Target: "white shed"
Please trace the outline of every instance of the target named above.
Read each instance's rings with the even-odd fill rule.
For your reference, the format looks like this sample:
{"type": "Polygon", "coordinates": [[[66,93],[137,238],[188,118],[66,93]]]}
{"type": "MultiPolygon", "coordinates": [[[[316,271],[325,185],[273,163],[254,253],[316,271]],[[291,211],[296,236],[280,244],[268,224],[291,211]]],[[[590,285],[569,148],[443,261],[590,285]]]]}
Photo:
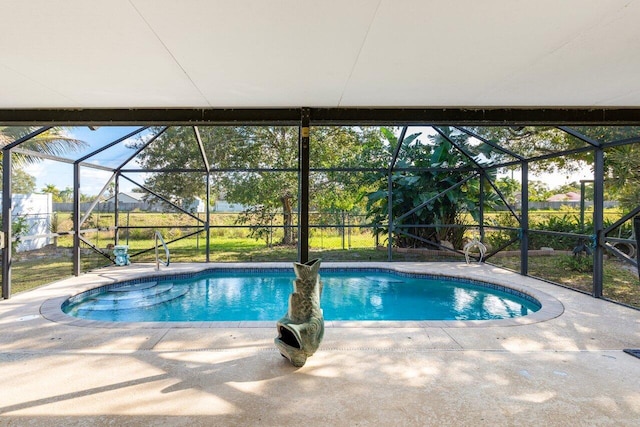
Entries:
{"type": "MultiPolygon", "coordinates": [[[[17,252],[36,250],[52,243],[52,238],[45,236],[51,232],[52,202],[52,194],[12,194],[12,223],[22,222],[27,228],[18,236],[20,241],[16,248],[17,252]]],[[[0,205],[2,199],[0,196],[0,205]]]]}

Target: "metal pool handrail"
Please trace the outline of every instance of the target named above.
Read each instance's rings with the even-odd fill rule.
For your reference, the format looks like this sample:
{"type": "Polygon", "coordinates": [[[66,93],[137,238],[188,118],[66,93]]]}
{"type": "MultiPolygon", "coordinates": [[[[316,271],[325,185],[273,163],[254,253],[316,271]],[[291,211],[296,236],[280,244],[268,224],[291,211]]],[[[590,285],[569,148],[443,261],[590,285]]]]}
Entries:
{"type": "Polygon", "coordinates": [[[158,241],[160,241],[165,251],[166,261],[162,263],[166,266],[169,266],[170,262],[170,255],[169,250],[162,236],[160,231],[156,230],[155,233],[155,248],[156,266],[156,270],[159,270],[160,266],[159,256],[158,251],[158,241]]]}

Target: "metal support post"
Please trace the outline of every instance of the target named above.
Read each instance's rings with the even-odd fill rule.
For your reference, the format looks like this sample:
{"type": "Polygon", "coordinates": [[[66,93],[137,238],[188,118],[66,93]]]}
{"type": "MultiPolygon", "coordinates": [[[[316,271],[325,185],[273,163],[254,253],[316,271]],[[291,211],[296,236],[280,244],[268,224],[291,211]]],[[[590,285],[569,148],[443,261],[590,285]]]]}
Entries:
{"type": "Polygon", "coordinates": [[[640,279],[640,249],[640,235],[640,216],[635,216],[633,219],[633,225],[634,233],[636,241],[636,255],[638,270],[639,273],[638,276],[640,279]]]}
{"type": "Polygon", "coordinates": [[[529,197],[528,186],[529,181],[528,178],[528,162],[526,161],[521,162],[522,174],[521,179],[522,183],[521,194],[521,219],[520,223],[521,231],[520,241],[521,249],[521,274],[526,276],[528,273],[528,249],[529,241],[528,237],[529,231],[529,205],[528,201],[529,197]]]}
{"type": "Polygon", "coordinates": [[[347,230],[348,242],[348,249],[351,250],[352,246],[352,242],[351,235],[352,237],[351,219],[351,215],[349,214],[347,214],[346,219],[347,230]]]}
{"type": "Polygon", "coordinates": [[[205,229],[206,251],[205,249],[206,257],[206,262],[210,262],[210,217],[211,213],[210,208],[211,179],[210,172],[207,172],[206,177],[206,201],[205,212],[206,216],[205,225],[205,229]]]}
{"type": "MultiPolygon", "coordinates": [[[[388,262],[392,261],[393,257],[393,251],[392,247],[393,239],[393,228],[394,224],[393,213],[393,194],[392,173],[393,175],[392,167],[390,167],[388,173],[388,201],[387,199],[388,212],[388,262]]],[[[400,140],[399,144],[402,142],[400,140]]]]}
{"type": "Polygon", "coordinates": [[[593,256],[593,296],[599,298],[603,296],[603,271],[604,249],[604,154],[604,150],[600,148],[595,149],[594,164],[594,205],[593,222],[595,238],[593,256]]]}
{"type": "Polygon", "coordinates": [[[346,244],[345,246],[346,240],[345,231],[346,221],[345,212],[343,209],[341,212],[341,226],[342,224],[341,232],[342,250],[345,250],[346,244]]]}
{"type": "Polygon", "coordinates": [[[120,172],[116,172],[114,191],[114,222],[115,234],[114,245],[119,245],[119,205],[118,201],[119,197],[119,184],[120,172]]]}
{"type": "Polygon", "coordinates": [[[482,171],[480,171],[479,178],[479,223],[480,241],[483,242],[485,241],[484,216],[485,193],[484,195],[485,188],[485,173],[482,171]]]}
{"type": "Polygon", "coordinates": [[[80,226],[81,228],[80,219],[80,163],[74,163],[74,172],[73,195],[73,213],[72,213],[74,229],[73,240],[73,273],[75,276],[79,276],[81,272],[80,247],[80,226]]]}
{"type": "Polygon", "coordinates": [[[310,164],[310,114],[309,109],[302,109],[299,131],[299,166],[298,170],[299,184],[299,200],[298,207],[299,213],[298,236],[298,259],[300,263],[306,263],[309,259],[309,186],[310,164]]]}
{"type": "Polygon", "coordinates": [[[4,237],[2,256],[2,298],[9,299],[11,295],[11,279],[12,257],[12,184],[11,173],[12,167],[11,150],[3,150],[3,181],[2,204],[2,230],[4,234],[3,239],[4,237]]]}
{"type": "Polygon", "coordinates": [[[580,183],[581,194],[580,195],[580,233],[584,233],[585,219],[585,197],[586,193],[585,188],[585,180],[581,180],[580,183]]]}

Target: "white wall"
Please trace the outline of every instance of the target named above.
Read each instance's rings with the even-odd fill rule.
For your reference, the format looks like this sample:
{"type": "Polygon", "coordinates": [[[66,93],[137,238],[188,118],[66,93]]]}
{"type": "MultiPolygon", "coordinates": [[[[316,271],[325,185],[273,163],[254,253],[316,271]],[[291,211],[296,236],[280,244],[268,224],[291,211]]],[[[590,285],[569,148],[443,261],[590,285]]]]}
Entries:
{"type": "Polygon", "coordinates": [[[19,252],[39,249],[53,242],[51,237],[36,237],[36,236],[49,234],[51,228],[52,206],[52,194],[12,194],[12,216],[14,223],[17,217],[25,217],[28,228],[26,235],[21,237],[21,241],[16,250],[19,252]]]}

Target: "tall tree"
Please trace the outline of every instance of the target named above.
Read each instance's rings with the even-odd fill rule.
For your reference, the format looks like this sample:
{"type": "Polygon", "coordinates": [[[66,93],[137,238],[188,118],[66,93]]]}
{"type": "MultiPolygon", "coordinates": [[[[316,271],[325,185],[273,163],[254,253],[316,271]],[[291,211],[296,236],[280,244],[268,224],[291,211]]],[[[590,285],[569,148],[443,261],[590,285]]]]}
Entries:
{"type": "MultiPolygon", "coordinates": [[[[145,186],[164,197],[179,205],[195,197],[202,197],[205,193],[205,167],[195,137],[194,131],[192,127],[175,126],[168,129],[153,143],[145,148],[139,155],[137,161],[147,170],[169,170],[191,169],[199,171],[193,173],[175,172],[151,173],[145,179],[145,186]]],[[[129,148],[140,149],[146,142],[141,136],[138,141],[129,148]]],[[[213,144],[212,140],[216,138],[206,133],[203,137],[205,144],[213,144]]],[[[225,128],[213,128],[212,133],[217,134],[217,130],[225,128]]],[[[153,132],[160,132],[160,128],[153,128],[153,132]]]]}
{"type": "Polygon", "coordinates": [[[518,197],[521,192],[521,186],[520,182],[514,179],[506,176],[496,179],[495,183],[497,187],[511,206],[515,205],[518,197]]]}
{"type": "MultiPolygon", "coordinates": [[[[29,194],[34,192],[36,188],[36,181],[34,177],[23,170],[18,168],[12,168],[12,193],[17,194],[29,194]]],[[[2,186],[0,183],[0,190],[2,186]]]]}
{"type": "MultiPolygon", "coordinates": [[[[628,144],[618,145],[605,149],[605,192],[608,196],[617,198],[625,210],[630,210],[640,205],[640,147],[639,142],[628,144]]],[[[481,133],[527,157],[552,153],[588,146],[585,142],[557,128],[541,127],[531,127],[515,128],[507,127],[505,128],[475,128],[481,133]]],[[[640,126],[577,126],[572,129],[585,137],[602,144],[621,141],[631,141],[640,137],[640,126]]],[[[572,171],[579,167],[593,166],[592,150],[570,156],[561,156],[530,164],[532,171],[546,171],[555,170],[572,171]]]]}
{"type": "Polygon", "coordinates": [[[61,202],[72,202],[73,200],[73,188],[69,187],[65,187],[65,189],[64,190],[60,190],[59,197],[60,195],[61,202]]]}
{"type": "Polygon", "coordinates": [[[316,170],[311,173],[312,202],[314,208],[322,210],[337,211],[351,211],[357,208],[364,208],[363,198],[371,191],[366,178],[370,173],[365,170],[386,167],[389,160],[385,155],[387,151],[384,146],[385,139],[380,128],[364,127],[360,128],[352,127],[314,127],[311,134],[311,168],[316,170]]]}
{"type": "Polygon", "coordinates": [[[52,196],[52,201],[55,202],[62,202],[62,200],[60,196],[60,190],[53,184],[46,184],[41,190],[42,193],[47,194],[51,194],[52,196]]]}
{"type": "MultiPolygon", "coordinates": [[[[605,151],[605,192],[618,200],[623,208],[628,211],[640,206],[640,142],[611,147],[605,151]]],[[[636,139],[640,138],[640,126],[591,126],[578,129],[591,137],[603,143],[636,139]]]]}
{"type": "MultiPolygon", "coordinates": [[[[212,187],[214,195],[248,207],[240,220],[252,227],[254,231],[278,213],[282,214],[284,231],[283,244],[291,244],[294,240],[294,213],[298,199],[298,128],[282,126],[243,126],[239,127],[200,127],[199,132],[207,159],[212,169],[212,187]]],[[[311,135],[312,167],[321,168],[358,164],[358,153],[375,144],[376,137],[373,129],[331,127],[333,128],[314,128],[311,135]]],[[[146,169],[175,168],[203,168],[203,161],[192,127],[176,127],[168,130],[140,154],[139,161],[146,169]]],[[[357,191],[351,191],[362,184],[353,179],[337,179],[336,174],[329,171],[314,172],[311,181],[311,192],[316,209],[349,209],[357,200],[357,191]]],[[[174,199],[204,195],[204,173],[192,174],[170,174],[164,173],[151,175],[144,183],[152,190],[174,199]]]]}
{"type": "Polygon", "coordinates": [[[297,173],[284,171],[276,172],[264,171],[264,169],[296,170],[298,163],[298,129],[294,127],[245,127],[236,129],[239,137],[225,150],[227,155],[221,160],[229,168],[239,170],[223,175],[221,181],[227,200],[247,206],[247,214],[241,219],[255,228],[263,218],[271,217],[278,211],[282,212],[284,236],[281,244],[290,244],[294,243],[293,230],[294,221],[293,214],[297,201],[298,186],[297,173]],[[245,170],[255,170],[250,173],[245,170]]]}
{"type": "Polygon", "coordinates": [[[553,195],[548,186],[545,182],[537,180],[530,180],[528,189],[529,195],[529,201],[542,202],[546,201],[549,197],[553,195]]]}
{"type": "MultiPolygon", "coordinates": [[[[520,156],[526,159],[539,159],[528,163],[529,172],[536,175],[545,173],[560,172],[574,173],[590,165],[593,159],[592,151],[581,151],[570,155],[552,156],[555,154],[571,150],[592,148],[588,143],[556,127],[540,126],[525,126],[521,127],[511,126],[488,126],[486,127],[465,127],[469,130],[495,145],[520,156]]],[[[496,162],[505,162],[516,161],[516,158],[506,153],[495,149],[494,154],[496,162]]],[[[517,164],[508,168],[513,170],[518,168],[517,164]]]]}

